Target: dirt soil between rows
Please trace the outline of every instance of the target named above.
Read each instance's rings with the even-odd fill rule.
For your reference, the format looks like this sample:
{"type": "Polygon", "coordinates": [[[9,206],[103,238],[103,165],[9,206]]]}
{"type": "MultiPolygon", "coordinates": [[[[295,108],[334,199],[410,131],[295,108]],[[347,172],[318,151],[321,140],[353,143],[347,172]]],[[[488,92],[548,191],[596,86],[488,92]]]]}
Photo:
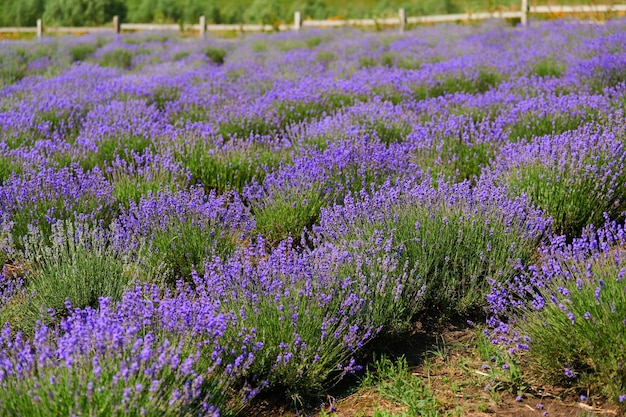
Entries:
{"type": "MultiPolygon", "coordinates": [[[[484,363],[476,352],[476,340],[478,331],[463,320],[426,326],[417,323],[411,333],[404,338],[377,346],[377,351],[392,357],[405,356],[412,375],[426,379],[433,395],[441,405],[438,416],[496,417],[561,417],[624,416],[619,407],[601,402],[592,398],[582,403],[578,397],[561,388],[539,383],[532,384],[519,402],[515,393],[504,390],[495,392],[485,389],[489,379],[482,369],[484,363]]],[[[317,417],[321,416],[346,417],[372,417],[378,409],[401,416],[406,410],[402,405],[384,398],[372,387],[359,389],[346,395],[351,389],[344,389],[344,395],[338,394],[336,399],[331,397],[325,402],[324,409],[299,410],[277,398],[266,397],[258,400],[245,414],[251,417],[317,417]]]]}

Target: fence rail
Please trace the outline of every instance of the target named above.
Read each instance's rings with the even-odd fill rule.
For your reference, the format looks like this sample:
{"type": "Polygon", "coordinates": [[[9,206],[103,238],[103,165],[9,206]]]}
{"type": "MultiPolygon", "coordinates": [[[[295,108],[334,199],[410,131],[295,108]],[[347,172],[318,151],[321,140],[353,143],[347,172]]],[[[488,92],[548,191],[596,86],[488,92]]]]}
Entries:
{"type": "Polygon", "coordinates": [[[574,5],[572,6],[535,6],[530,8],[530,12],[539,14],[554,13],[596,13],[619,12],[626,12],[626,5],[574,5]]]}
{"type": "Polygon", "coordinates": [[[116,15],[111,26],[95,27],[43,27],[41,19],[37,20],[37,27],[0,27],[0,33],[35,33],[40,40],[44,33],[58,33],[76,34],[112,31],[119,33],[124,32],[153,30],[164,31],[191,31],[203,36],[208,32],[226,32],[230,31],[247,32],[258,32],[276,30],[284,31],[289,30],[299,30],[303,28],[328,28],[350,26],[364,27],[371,26],[397,26],[403,31],[406,24],[437,23],[491,19],[520,19],[523,25],[527,25],[528,14],[581,14],[626,12],[626,5],[576,5],[554,6],[528,6],[528,0],[521,0],[521,8],[517,11],[484,12],[406,17],[404,9],[400,9],[397,17],[373,19],[323,20],[302,20],[300,12],[295,12],[293,24],[281,24],[277,26],[257,24],[207,24],[205,16],[201,16],[199,23],[183,25],[175,24],[155,24],[121,23],[116,15]]]}

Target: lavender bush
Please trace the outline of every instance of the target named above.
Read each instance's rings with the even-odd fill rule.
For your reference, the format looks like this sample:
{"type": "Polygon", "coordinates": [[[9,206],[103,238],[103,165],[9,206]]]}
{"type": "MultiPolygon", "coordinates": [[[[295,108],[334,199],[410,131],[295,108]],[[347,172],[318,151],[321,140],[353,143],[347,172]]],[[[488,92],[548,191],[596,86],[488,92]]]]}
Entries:
{"type": "Polygon", "coordinates": [[[583,393],[590,389],[618,402],[626,389],[626,382],[622,364],[624,340],[624,287],[622,280],[626,270],[623,265],[625,253],[623,249],[625,233],[623,224],[608,222],[604,227],[597,229],[593,227],[586,228],[582,236],[567,244],[562,236],[555,238],[541,250],[542,264],[530,266],[513,280],[506,284],[495,285],[489,298],[494,316],[490,319],[491,335],[495,343],[504,346],[519,355],[535,370],[556,383],[575,388],[583,393]]]}
{"type": "Polygon", "coordinates": [[[269,388],[279,388],[295,399],[302,397],[311,398],[322,393],[345,375],[361,368],[355,361],[356,354],[394,317],[404,313],[397,308],[403,297],[412,297],[414,302],[419,302],[420,293],[411,290],[409,281],[416,281],[405,264],[401,263],[389,242],[362,253],[351,253],[340,247],[325,245],[301,254],[292,249],[293,243],[287,240],[268,253],[262,240],[253,247],[227,262],[214,262],[207,265],[205,274],[194,281],[199,292],[210,292],[226,311],[234,312],[242,329],[254,332],[264,345],[250,369],[258,376],[264,376],[269,388]]]}
{"type": "Polygon", "coordinates": [[[20,333],[13,335],[9,323],[4,327],[0,337],[2,349],[0,364],[0,409],[4,414],[53,415],[83,414],[114,415],[160,415],[171,413],[182,415],[216,415],[236,412],[244,399],[244,389],[238,400],[226,396],[229,386],[239,380],[254,358],[254,352],[261,347],[242,335],[237,348],[223,346],[221,340],[228,327],[236,325],[231,316],[220,313],[216,304],[208,299],[199,297],[181,285],[174,293],[164,293],[154,286],[138,286],[126,294],[116,306],[109,298],[100,298],[97,308],[76,309],[68,302],[61,311],[49,310],[50,315],[67,314],[58,327],[49,327],[38,321],[33,339],[27,339],[20,333]]]}
{"type": "Polygon", "coordinates": [[[509,200],[505,189],[483,181],[473,189],[468,182],[452,184],[441,181],[433,184],[430,178],[422,181],[404,181],[394,186],[389,183],[371,197],[362,194],[359,199],[347,198],[343,205],[324,211],[319,226],[314,229],[320,241],[338,241],[347,248],[354,247],[356,242],[378,236],[378,240],[390,239],[402,262],[406,262],[413,271],[415,282],[409,285],[425,285],[425,306],[430,309],[441,310],[446,314],[465,313],[483,305],[483,294],[489,287],[489,280],[504,281],[534,256],[538,242],[550,229],[550,221],[545,219],[522,198],[509,200]]]}
{"type": "Polygon", "coordinates": [[[566,21],[542,22],[523,32],[493,22],[478,26],[449,25],[419,28],[405,33],[344,30],[249,35],[244,38],[184,40],[170,33],[102,35],[0,43],[0,320],[8,322],[0,338],[0,415],[225,415],[244,414],[258,392],[316,401],[344,376],[358,371],[372,340],[406,329],[412,320],[463,314],[476,321],[488,306],[493,310],[492,338],[513,351],[529,348],[528,359],[562,385],[596,387],[613,400],[626,397],[617,347],[622,346],[621,312],[622,230],[626,85],[623,68],[626,25],[619,18],[597,26],[566,21]],[[606,219],[619,222],[598,230],[606,219]]]}
{"type": "Polygon", "coordinates": [[[626,207],[624,198],[626,191],[624,187],[626,176],[625,166],[626,158],[623,139],[619,130],[615,131],[592,125],[586,125],[574,131],[560,135],[539,137],[526,144],[513,144],[502,147],[500,156],[494,164],[497,176],[516,193],[523,193],[529,196],[534,203],[545,210],[554,219],[555,231],[559,234],[574,235],[586,225],[603,223],[605,213],[614,218],[620,217],[626,207]]]}
{"type": "Polygon", "coordinates": [[[24,275],[22,297],[16,299],[2,311],[3,321],[10,321],[14,328],[27,333],[31,332],[38,320],[50,324],[45,313],[49,308],[60,312],[67,301],[77,308],[96,307],[100,297],[108,297],[115,301],[120,300],[126,290],[133,282],[144,281],[157,281],[159,272],[155,269],[151,271],[134,261],[131,254],[122,252],[122,248],[115,247],[110,233],[88,222],[59,221],[52,225],[51,236],[45,237],[38,228],[31,229],[27,235],[22,238],[22,250],[19,257],[29,269],[24,275]]]}
{"type": "Polygon", "coordinates": [[[149,194],[136,203],[132,202],[128,210],[123,211],[112,226],[115,231],[113,238],[119,246],[134,253],[148,265],[156,267],[162,263],[168,269],[171,283],[179,279],[190,281],[192,270],[201,271],[207,258],[227,256],[246,240],[254,227],[254,222],[248,215],[248,209],[244,207],[236,194],[217,196],[213,192],[207,196],[200,188],[193,188],[188,191],[159,191],[155,195],[149,194]]]}

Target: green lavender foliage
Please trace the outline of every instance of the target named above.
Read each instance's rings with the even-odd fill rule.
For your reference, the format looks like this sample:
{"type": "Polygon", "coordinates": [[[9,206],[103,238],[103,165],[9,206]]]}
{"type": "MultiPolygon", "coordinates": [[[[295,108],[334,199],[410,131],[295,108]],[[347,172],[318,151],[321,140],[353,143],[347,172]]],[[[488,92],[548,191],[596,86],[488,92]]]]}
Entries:
{"type": "Polygon", "coordinates": [[[524,357],[534,371],[539,372],[554,383],[584,390],[589,389],[617,402],[626,389],[626,375],[623,369],[623,359],[626,347],[626,326],[623,319],[626,315],[626,293],[624,284],[623,249],[617,248],[584,261],[570,259],[560,264],[569,277],[552,280],[546,287],[539,289],[537,294],[546,302],[544,308],[536,309],[529,300],[523,319],[518,322],[519,330],[530,338],[530,354],[524,357]]]}
{"type": "Polygon", "coordinates": [[[44,236],[40,230],[32,229],[22,240],[23,249],[19,256],[27,266],[25,296],[3,310],[1,316],[10,320],[14,328],[28,332],[34,330],[36,320],[50,321],[46,310],[63,311],[67,299],[74,307],[83,308],[88,306],[97,307],[99,297],[110,297],[115,301],[120,300],[125,289],[138,280],[152,280],[156,275],[144,267],[141,267],[127,255],[115,251],[105,232],[88,224],[75,225],[73,221],[60,221],[53,225],[50,237],[44,236]]]}

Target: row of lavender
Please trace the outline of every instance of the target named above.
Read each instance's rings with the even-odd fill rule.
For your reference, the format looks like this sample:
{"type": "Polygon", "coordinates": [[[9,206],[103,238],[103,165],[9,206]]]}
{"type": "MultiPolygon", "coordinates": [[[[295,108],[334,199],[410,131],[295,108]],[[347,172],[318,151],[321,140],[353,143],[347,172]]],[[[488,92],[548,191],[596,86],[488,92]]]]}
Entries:
{"type": "Polygon", "coordinates": [[[528,357],[561,383],[604,386],[604,395],[617,400],[626,390],[626,378],[616,346],[624,346],[624,290],[620,288],[625,180],[626,27],[618,20],[599,26],[555,22],[525,30],[497,26],[424,28],[411,33],[309,32],[253,36],[236,40],[179,40],[165,35],[65,38],[34,44],[1,44],[0,162],[0,320],[7,323],[0,337],[0,410],[6,415],[235,415],[259,392],[276,390],[294,398],[319,395],[347,374],[358,371],[360,354],[372,339],[401,331],[416,317],[494,312],[489,334],[513,352],[534,348],[528,357]],[[572,344],[555,353],[559,334],[572,344]],[[602,341],[585,350],[589,332],[602,341]],[[607,229],[582,229],[609,221],[607,229]]]}

